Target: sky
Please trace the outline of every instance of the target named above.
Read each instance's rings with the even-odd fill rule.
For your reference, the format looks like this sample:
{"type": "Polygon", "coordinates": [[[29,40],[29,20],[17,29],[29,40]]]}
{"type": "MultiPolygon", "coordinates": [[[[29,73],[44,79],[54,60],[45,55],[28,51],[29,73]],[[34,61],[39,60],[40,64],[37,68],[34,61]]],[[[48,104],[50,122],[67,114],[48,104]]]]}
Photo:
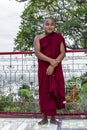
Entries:
{"type": "Polygon", "coordinates": [[[14,38],[16,38],[17,33],[18,33],[21,20],[21,18],[20,17],[24,9],[25,3],[26,2],[20,2],[22,3],[18,2],[17,2],[14,0],[0,0],[0,52],[11,52],[13,51],[14,43],[14,38]]]}

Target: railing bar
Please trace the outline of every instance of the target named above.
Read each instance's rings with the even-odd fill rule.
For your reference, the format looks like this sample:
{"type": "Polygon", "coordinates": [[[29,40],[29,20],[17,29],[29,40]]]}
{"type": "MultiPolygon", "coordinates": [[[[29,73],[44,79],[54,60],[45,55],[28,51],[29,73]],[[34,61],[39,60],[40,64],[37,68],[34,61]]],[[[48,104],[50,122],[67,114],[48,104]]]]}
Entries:
{"type": "MultiPolygon", "coordinates": [[[[24,51],[20,52],[0,52],[0,55],[4,55],[15,54],[34,54],[36,52],[32,51],[24,51]]],[[[72,50],[68,50],[66,51],[67,53],[72,52],[87,52],[87,49],[74,49],[72,50]]]]}

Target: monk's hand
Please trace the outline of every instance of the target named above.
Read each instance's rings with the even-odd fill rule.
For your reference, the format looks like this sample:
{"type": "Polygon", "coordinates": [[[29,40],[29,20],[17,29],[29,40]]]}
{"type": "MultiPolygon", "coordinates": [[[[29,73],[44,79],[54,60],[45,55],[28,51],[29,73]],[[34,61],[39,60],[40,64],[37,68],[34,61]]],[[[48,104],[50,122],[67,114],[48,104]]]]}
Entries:
{"type": "Polygon", "coordinates": [[[50,64],[55,68],[57,65],[58,67],[58,61],[55,59],[51,59],[50,64]]]}
{"type": "Polygon", "coordinates": [[[54,71],[54,67],[51,65],[49,65],[46,71],[47,76],[48,75],[52,75],[53,71],[54,71]]]}

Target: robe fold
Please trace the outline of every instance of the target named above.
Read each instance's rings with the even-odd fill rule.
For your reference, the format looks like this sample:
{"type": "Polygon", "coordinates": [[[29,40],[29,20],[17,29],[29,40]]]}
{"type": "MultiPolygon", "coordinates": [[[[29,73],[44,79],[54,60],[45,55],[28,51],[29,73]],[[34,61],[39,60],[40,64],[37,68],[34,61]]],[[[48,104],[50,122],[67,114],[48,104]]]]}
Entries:
{"type": "MultiPolygon", "coordinates": [[[[42,60],[38,59],[38,75],[39,91],[39,101],[41,113],[42,113],[47,116],[55,116],[56,114],[56,110],[59,109],[65,108],[65,85],[61,62],[58,65],[54,70],[53,74],[49,76],[46,73],[46,71],[49,65],[50,65],[49,63],[42,60]]],[[[63,37],[60,33],[53,32],[53,33],[46,36],[41,39],[40,38],[40,42],[41,52],[47,56],[52,58],[56,59],[60,53],[60,47],[61,43],[63,43],[65,48],[66,51],[66,48],[65,41],[63,37]]]]}

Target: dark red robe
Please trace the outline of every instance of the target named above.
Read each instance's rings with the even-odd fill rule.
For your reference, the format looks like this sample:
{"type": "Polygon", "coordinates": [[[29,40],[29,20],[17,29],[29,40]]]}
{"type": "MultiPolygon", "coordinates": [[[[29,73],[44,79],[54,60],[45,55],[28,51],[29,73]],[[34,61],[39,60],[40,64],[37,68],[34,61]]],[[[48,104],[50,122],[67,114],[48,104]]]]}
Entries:
{"type": "MultiPolygon", "coordinates": [[[[38,74],[39,90],[39,100],[41,113],[42,113],[47,116],[55,116],[56,114],[56,110],[58,109],[65,108],[65,87],[64,78],[62,68],[62,66],[60,62],[57,67],[55,69],[52,75],[48,76],[46,73],[47,68],[50,64],[49,63],[42,60],[38,59],[38,74]]],[[[40,42],[41,52],[47,56],[55,59],[56,58],[57,58],[60,53],[60,48],[61,42],[63,42],[65,47],[65,51],[66,50],[65,41],[63,37],[60,33],[53,32],[53,33],[46,36],[40,40],[40,42]]]]}

